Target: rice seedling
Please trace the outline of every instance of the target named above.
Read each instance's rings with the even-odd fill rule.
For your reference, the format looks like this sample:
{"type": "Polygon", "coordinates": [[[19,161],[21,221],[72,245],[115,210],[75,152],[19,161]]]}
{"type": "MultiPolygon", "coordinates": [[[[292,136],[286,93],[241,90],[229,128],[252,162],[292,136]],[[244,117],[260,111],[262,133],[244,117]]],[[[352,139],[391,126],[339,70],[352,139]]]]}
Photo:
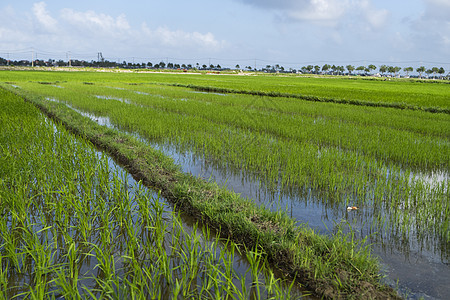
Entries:
{"type": "MultiPolygon", "coordinates": [[[[145,298],[152,296],[174,298],[178,295],[206,297],[210,296],[235,298],[241,288],[233,283],[245,278],[245,274],[240,274],[232,267],[236,255],[217,243],[220,237],[210,237],[205,226],[199,231],[195,225],[191,231],[183,223],[180,216],[170,210],[157,194],[152,194],[140,184],[130,187],[126,178],[119,169],[111,167],[106,156],[100,154],[86,140],[72,136],[59,124],[54,125],[43,117],[32,105],[1,89],[0,94],[0,125],[8,129],[9,134],[0,134],[1,151],[0,156],[0,213],[0,274],[1,296],[5,298],[22,297],[37,299],[52,298],[145,298]],[[204,288],[198,278],[204,276],[213,284],[209,290],[204,288]],[[218,270],[225,270],[226,280],[219,281],[216,277],[218,270]],[[226,281],[226,289],[221,285],[226,281]],[[214,253],[221,253],[218,258],[214,253]]],[[[280,292],[294,298],[301,294],[286,290],[279,284],[280,292]]],[[[269,269],[258,268],[255,272],[267,272],[272,275],[269,269]]],[[[230,241],[224,241],[232,249],[237,247],[230,241]]]]}
{"type": "MultiPolygon", "coordinates": [[[[33,98],[39,105],[48,107],[42,99],[54,99],[97,117],[108,118],[114,128],[139,135],[160,148],[171,147],[180,153],[188,151],[222,169],[231,169],[257,178],[272,192],[305,194],[312,190],[318,195],[315,199],[341,216],[349,217],[346,206],[359,207],[353,214],[370,228],[369,232],[382,232],[383,239],[400,239],[407,242],[415,234],[425,247],[443,255],[444,260],[448,253],[448,171],[450,153],[448,127],[450,120],[446,111],[448,85],[442,84],[431,87],[423,83],[405,82],[386,83],[374,81],[326,80],[326,82],[310,78],[297,82],[295,78],[276,79],[280,84],[277,89],[269,79],[239,81],[234,78],[222,78],[214,82],[202,77],[174,79],[166,75],[148,77],[138,74],[115,77],[90,73],[78,74],[66,82],[57,82],[58,87],[15,79],[21,87],[15,91],[33,98]],[[312,95],[354,105],[301,101],[297,94],[305,96],[312,95]],[[427,175],[436,171],[445,173],[437,184],[426,184],[427,175]],[[437,107],[444,113],[430,113],[432,107],[437,107]]],[[[316,274],[318,278],[329,271],[327,264],[317,260],[316,274]]],[[[119,216],[131,209],[123,206],[111,212],[119,216]]],[[[299,258],[300,265],[309,265],[311,257],[299,258]]],[[[221,221],[213,212],[206,217],[211,220],[221,221]]],[[[340,278],[333,278],[337,286],[345,285],[340,278]]],[[[110,243],[111,238],[103,234],[104,243],[110,243]]],[[[53,82],[51,76],[46,74],[44,79],[53,82]]],[[[36,81],[30,73],[26,80],[36,81]]],[[[101,221],[111,227],[108,218],[101,221]]],[[[168,262],[164,262],[167,275],[169,269],[168,262]]],[[[116,222],[124,224],[125,218],[116,222]]]]}
{"type": "MultiPolygon", "coordinates": [[[[337,106],[331,109],[329,104],[300,104],[294,100],[281,98],[271,107],[248,96],[230,96],[190,93],[185,89],[161,86],[133,86],[119,85],[119,89],[96,85],[80,89],[76,83],[66,83],[64,90],[29,83],[23,87],[36,93],[44,88],[43,95],[60,99],[79,109],[110,118],[117,128],[135,132],[155,143],[175,145],[179,151],[191,150],[223,168],[230,167],[243,170],[261,178],[270,189],[275,189],[279,183],[285,189],[319,189],[336,203],[341,203],[349,196],[360,199],[356,205],[377,205],[382,202],[389,211],[397,211],[398,203],[410,204],[411,195],[425,192],[419,179],[411,179],[409,168],[420,170],[444,169],[449,164],[450,150],[446,128],[449,121],[448,115],[438,115],[432,118],[425,112],[408,112],[394,116],[387,110],[337,106]],[[110,100],[127,98],[130,102],[110,100]],[[172,101],[185,98],[189,101],[172,101]],[[397,190],[392,190],[394,183],[397,190]]],[[[436,206],[440,201],[433,200],[420,214],[434,213],[433,221],[435,228],[441,225],[448,216],[440,214],[436,206]]],[[[437,191],[435,187],[430,187],[426,192],[437,197],[448,195],[448,189],[437,191]]],[[[410,211],[425,207],[416,202],[414,206],[408,206],[403,209],[406,218],[410,211]]],[[[418,227],[422,231],[429,231],[429,221],[418,227]]],[[[410,227],[405,220],[400,228],[407,233],[410,227]]],[[[389,223],[400,223],[400,219],[390,219],[389,223]]],[[[448,229],[444,228],[439,235],[443,236],[448,229]]],[[[416,218],[417,225],[422,220],[416,218]]]]}

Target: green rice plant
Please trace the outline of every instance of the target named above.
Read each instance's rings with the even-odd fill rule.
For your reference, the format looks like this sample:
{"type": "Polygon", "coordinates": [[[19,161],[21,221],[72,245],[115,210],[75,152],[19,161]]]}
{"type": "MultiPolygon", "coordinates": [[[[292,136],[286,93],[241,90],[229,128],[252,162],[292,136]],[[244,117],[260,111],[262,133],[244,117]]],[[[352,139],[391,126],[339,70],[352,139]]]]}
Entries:
{"type": "MultiPolygon", "coordinates": [[[[383,157],[379,147],[372,151],[375,143],[356,150],[334,145],[333,135],[325,136],[320,140],[313,138],[315,125],[332,128],[337,124],[344,126],[345,122],[328,123],[316,118],[306,118],[308,134],[298,137],[288,131],[289,117],[265,110],[256,110],[248,117],[237,120],[238,126],[234,126],[232,117],[238,110],[231,108],[207,108],[215,103],[203,100],[191,106],[167,104],[156,98],[134,93],[130,100],[145,106],[133,105],[125,102],[95,97],[97,85],[83,86],[76,95],[67,87],[58,90],[69,90],[65,93],[46,90],[50,86],[35,87],[33,83],[26,83],[22,87],[45,97],[62,98],[73,106],[108,116],[120,127],[134,130],[155,142],[178,145],[180,150],[192,150],[222,166],[228,165],[242,169],[263,179],[271,189],[276,189],[283,181],[286,188],[322,190],[333,206],[338,207],[348,195],[356,194],[364,204],[399,205],[405,201],[411,187],[408,176],[401,176],[402,172],[395,170],[395,160],[388,157],[380,161],[378,157],[383,157]],[[278,128],[269,124],[274,123],[278,117],[286,123],[278,128]],[[207,114],[208,110],[217,116],[216,120],[207,114]],[[367,199],[370,194],[378,195],[376,199],[367,199]],[[252,123],[252,119],[265,121],[252,123]]],[[[119,271],[124,273],[123,277],[116,277],[115,270],[109,269],[105,280],[96,281],[111,293],[121,290],[123,278],[131,282],[130,268],[141,265],[136,227],[142,224],[143,236],[148,236],[143,252],[155,263],[143,277],[163,275],[163,282],[138,283],[142,286],[159,286],[157,290],[147,291],[153,295],[161,295],[165,288],[189,295],[193,292],[179,290],[177,274],[197,274],[206,269],[198,293],[211,296],[233,290],[228,279],[212,279],[221,274],[231,274],[230,268],[225,271],[217,265],[217,261],[224,260],[209,251],[205,255],[205,269],[174,266],[174,262],[185,259],[188,266],[197,265],[191,255],[198,253],[197,246],[175,251],[182,244],[181,233],[167,237],[167,227],[160,204],[147,205],[145,199],[136,200],[137,204],[125,203],[118,200],[130,198],[123,187],[118,188],[119,181],[111,178],[104,163],[91,167],[83,167],[80,163],[85,156],[67,159],[61,174],[67,173],[67,183],[67,188],[60,188],[61,182],[51,176],[44,175],[46,185],[44,189],[35,187],[47,196],[46,205],[53,207],[60,227],[62,245],[69,247],[75,240],[71,236],[75,233],[83,236],[84,252],[95,265],[103,266],[106,261],[120,262],[119,257],[126,257],[127,264],[114,265],[119,271]],[[58,200],[68,198],[68,209],[60,205],[52,197],[58,200]],[[146,215],[145,221],[136,216],[141,212],[146,215]],[[156,249],[159,258],[149,254],[156,249]],[[81,233],[77,223],[83,223],[81,233]],[[111,248],[110,252],[105,252],[103,248],[111,248]]],[[[288,225],[284,214],[255,209],[247,203],[227,195],[232,201],[219,203],[214,197],[208,198],[213,192],[205,192],[188,181],[181,181],[169,191],[180,199],[208,199],[196,202],[194,207],[208,222],[220,224],[237,236],[247,235],[250,240],[256,240],[261,231],[266,235],[257,242],[274,252],[289,245],[291,252],[300,250],[289,243],[296,237],[305,241],[312,238],[299,233],[288,225]],[[281,237],[277,227],[266,229],[265,224],[283,224],[281,237]]],[[[302,265],[318,274],[317,278],[328,276],[339,264],[337,257],[344,257],[345,253],[327,242],[317,239],[303,251],[308,257],[295,256],[296,265],[302,265]],[[324,253],[330,253],[325,262],[319,258],[324,253]]],[[[125,146],[121,149],[145,163],[147,159],[162,160],[162,156],[146,157],[138,147],[130,146],[127,138],[118,138],[112,130],[96,133],[86,120],[81,126],[83,135],[92,136],[106,144],[114,141],[125,146]]],[[[36,103],[57,114],[66,107],[62,104],[35,98],[36,103]]],[[[177,181],[165,174],[155,183],[168,186],[177,181]]],[[[367,274],[361,265],[366,262],[360,260],[354,267],[356,273],[367,274]]],[[[57,163],[44,153],[41,157],[50,161],[48,168],[58,168],[57,163]]],[[[19,209],[16,219],[28,209],[24,207],[19,209]]],[[[74,123],[66,123],[67,127],[76,128],[74,123]]],[[[71,116],[72,120],[64,122],[75,122],[77,116],[71,116]]],[[[52,147],[54,143],[47,143],[44,147],[52,147]]],[[[98,287],[93,294],[101,293],[98,287]]],[[[21,194],[29,192],[27,187],[21,194]]],[[[339,243],[337,238],[331,243],[339,243]]],[[[255,292],[260,293],[259,286],[255,292]]]]}
{"type": "MultiPolygon", "coordinates": [[[[18,162],[7,176],[2,176],[2,205],[1,209],[11,217],[1,219],[2,253],[2,266],[8,265],[5,259],[16,264],[17,268],[2,268],[2,274],[9,272],[29,275],[34,279],[26,283],[28,287],[15,292],[6,280],[2,282],[8,295],[20,295],[35,298],[42,298],[52,295],[60,295],[73,298],[110,296],[119,297],[130,295],[161,295],[160,281],[153,285],[146,283],[151,273],[165,274],[167,283],[175,296],[179,291],[189,296],[193,291],[180,291],[179,278],[174,278],[173,273],[179,268],[171,266],[172,256],[185,252],[186,272],[194,283],[201,268],[196,257],[204,257],[201,251],[202,245],[194,225],[192,238],[186,233],[178,216],[172,216],[175,235],[169,235],[173,247],[170,256],[164,246],[169,234],[165,208],[159,197],[152,199],[140,189],[134,193],[136,204],[132,204],[129,192],[124,188],[127,184],[103,167],[106,162],[105,158],[92,160],[88,156],[96,154],[79,141],[67,139],[65,135],[46,134],[53,131],[52,125],[37,121],[38,130],[31,130],[27,132],[48,132],[43,136],[54,140],[48,143],[39,134],[33,138],[44,145],[39,151],[16,153],[13,159],[18,162]],[[152,271],[138,272],[142,266],[139,249],[144,247],[137,237],[138,224],[145,224],[143,231],[152,232],[159,243],[147,245],[152,247],[146,252],[152,254],[157,264],[152,271]],[[26,173],[28,177],[16,177],[14,173],[21,173],[20,167],[31,167],[31,172],[26,173]],[[50,149],[66,158],[57,163],[58,156],[53,155],[41,160],[50,149]],[[120,263],[124,269],[117,267],[117,262],[129,259],[131,268],[121,275],[127,264],[120,263]],[[121,252],[120,240],[123,235],[126,242],[124,255],[117,257],[117,251],[121,252]],[[88,273],[80,272],[80,267],[90,263],[91,259],[94,265],[88,273]],[[49,177],[45,170],[51,166],[56,174],[61,174],[59,178],[49,177]],[[184,244],[180,241],[190,241],[189,251],[183,250],[184,244]],[[81,282],[94,281],[94,286],[80,286],[81,282]],[[70,150],[82,151],[69,159],[70,150]],[[73,167],[73,163],[80,167],[84,175],[73,167]],[[31,191],[37,193],[30,197],[25,196],[31,191]],[[17,189],[18,193],[10,193],[10,188],[17,189]],[[160,254],[155,257],[155,250],[160,254]],[[89,166],[93,162],[96,166],[89,166]],[[77,174],[73,176],[74,169],[77,174]]],[[[30,139],[17,140],[4,136],[2,142],[8,139],[8,147],[13,143],[31,141],[30,139]]],[[[215,291],[217,296],[226,293],[216,282],[215,291]]],[[[217,244],[212,243],[207,253],[216,252],[217,244]]],[[[227,275],[235,276],[229,260],[227,275]]],[[[42,117],[36,114],[37,120],[42,117]]]]}

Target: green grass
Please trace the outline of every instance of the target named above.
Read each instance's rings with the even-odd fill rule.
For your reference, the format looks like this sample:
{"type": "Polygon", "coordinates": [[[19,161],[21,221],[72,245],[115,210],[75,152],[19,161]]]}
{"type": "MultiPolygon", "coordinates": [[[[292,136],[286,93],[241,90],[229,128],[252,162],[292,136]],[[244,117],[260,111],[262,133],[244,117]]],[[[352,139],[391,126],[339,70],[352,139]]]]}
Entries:
{"type": "Polygon", "coordinates": [[[257,248],[247,254],[251,258],[248,271],[243,274],[236,271],[234,267],[237,245],[210,232],[207,227],[198,228],[195,223],[191,229],[183,225],[180,215],[170,210],[161,200],[159,196],[149,193],[142,185],[130,186],[125,175],[120,170],[112,168],[105,155],[100,155],[91,143],[81,138],[76,138],[63,127],[44,118],[35,107],[7,91],[0,89],[0,125],[3,129],[0,134],[0,262],[0,299],[26,298],[37,299],[65,298],[70,299],[91,298],[95,299],[178,298],[207,298],[250,299],[255,292],[269,299],[289,299],[299,297],[298,292],[292,290],[266,267],[266,261],[257,248]]]}
{"type": "Polygon", "coordinates": [[[397,80],[385,81],[376,79],[372,80],[357,78],[335,77],[321,77],[323,78],[288,76],[262,76],[198,75],[141,73],[137,72],[129,73],[122,73],[118,76],[117,72],[67,72],[25,71],[1,71],[0,76],[0,81],[24,81],[28,80],[46,82],[62,81],[79,82],[115,82],[154,83],[191,85],[203,88],[226,89],[250,93],[260,93],[298,95],[315,101],[320,99],[329,101],[350,102],[360,105],[384,105],[403,108],[436,110],[450,111],[450,86],[447,81],[439,82],[432,81],[424,82],[413,80],[397,80]]]}
{"type": "MultiPolygon", "coordinates": [[[[376,260],[372,258],[368,247],[363,247],[364,241],[357,242],[350,236],[339,233],[330,238],[318,235],[304,226],[299,226],[283,212],[274,212],[258,207],[253,203],[223,189],[212,183],[208,183],[180,172],[170,159],[128,136],[100,126],[76,113],[62,104],[48,101],[37,96],[33,93],[22,93],[28,99],[32,101],[50,115],[62,121],[66,127],[108,151],[126,164],[131,171],[143,179],[146,184],[162,190],[164,197],[171,200],[181,209],[193,215],[249,249],[262,249],[257,251],[272,264],[294,277],[320,295],[331,297],[338,295],[355,297],[363,292],[382,297],[377,293],[386,289],[379,283],[380,277],[376,260]],[[361,282],[366,282],[372,288],[362,291],[359,287],[361,282]]],[[[102,254],[106,249],[94,247],[94,252],[104,260],[98,262],[106,276],[102,277],[101,286],[111,287],[110,282],[117,282],[115,275],[106,267],[110,261],[104,261],[111,256],[102,254]]],[[[167,274],[170,266],[162,257],[160,273],[167,274]]],[[[107,243],[111,241],[111,236],[106,233],[100,235],[99,239],[107,243]]],[[[109,224],[107,219],[102,220],[102,224],[109,224]]],[[[114,212],[123,209],[117,207],[114,212]]],[[[176,279],[173,283],[178,287],[176,279]]]]}
{"type": "Polygon", "coordinates": [[[275,189],[279,184],[287,191],[300,191],[312,188],[321,191],[322,203],[343,209],[350,204],[364,207],[368,213],[368,220],[376,230],[404,237],[416,233],[421,241],[429,240],[426,246],[446,254],[449,237],[448,179],[431,185],[421,174],[448,169],[450,157],[449,131],[450,117],[445,114],[434,114],[421,111],[401,111],[391,108],[377,108],[325,103],[302,102],[291,98],[258,97],[238,94],[223,95],[199,93],[185,88],[149,84],[141,85],[118,84],[113,82],[90,85],[75,82],[59,83],[60,87],[23,81],[20,86],[36,95],[58,99],[82,110],[102,116],[108,116],[117,126],[140,134],[153,142],[175,145],[181,151],[190,150],[213,161],[215,165],[244,171],[260,178],[268,186],[275,189]]]}

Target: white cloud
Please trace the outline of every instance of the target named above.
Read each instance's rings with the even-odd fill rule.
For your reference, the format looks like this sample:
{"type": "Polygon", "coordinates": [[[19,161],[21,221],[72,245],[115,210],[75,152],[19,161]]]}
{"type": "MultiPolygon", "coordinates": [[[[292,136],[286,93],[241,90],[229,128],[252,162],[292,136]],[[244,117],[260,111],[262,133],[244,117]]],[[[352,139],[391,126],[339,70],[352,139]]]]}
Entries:
{"type": "Polygon", "coordinates": [[[115,55],[145,55],[151,49],[152,56],[157,55],[171,55],[182,56],[186,54],[186,50],[196,51],[207,53],[221,50],[226,44],[222,41],[217,40],[212,32],[186,31],[179,28],[171,29],[163,25],[151,28],[144,23],[139,27],[131,26],[125,14],[115,16],[91,10],[81,11],[70,8],[63,8],[57,13],[49,13],[46,3],[42,1],[33,4],[28,11],[24,10],[17,12],[10,5],[1,9],[8,14],[0,19],[0,49],[14,49],[20,47],[31,47],[56,51],[91,52],[103,51],[115,55]]]}
{"type": "Polygon", "coordinates": [[[93,11],[79,12],[68,8],[66,8],[61,11],[61,19],[75,27],[93,31],[98,30],[105,32],[114,33],[118,31],[122,32],[130,30],[130,26],[125,16],[126,15],[120,15],[116,18],[105,14],[100,13],[100,14],[93,11]]]}
{"type": "Polygon", "coordinates": [[[143,22],[142,29],[144,35],[143,39],[149,39],[157,42],[161,44],[172,48],[195,47],[202,47],[214,51],[218,50],[224,46],[224,41],[220,42],[216,40],[213,34],[209,32],[204,34],[197,32],[187,32],[180,30],[171,30],[165,26],[159,27],[154,30],[148,28],[147,24],[143,22]]]}
{"type": "Polygon", "coordinates": [[[362,19],[366,21],[366,25],[371,29],[376,29],[384,27],[387,23],[390,14],[388,10],[384,9],[378,10],[372,5],[371,1],[367,0],[357,0],[359,1],[354,1],[355,9],[362,15],[362,19]]]}
{"type": "Polygon", "coordinates": [[[306,1],[301,1],[303,2],[296,5],[294,10],[290,10],[286,12],[286,15],[295,20],[304,21],[334,21],[340,19],[345,13],[348,8],[348,1],[328,0],[310,0],[306,1]]]}
{"type": "Polygon", "coordinates": [[[425,4],[425,10],[419,18],[411,22],[412,38],[418,47],[425,47],[429,49],[433,49],[434,52],[442,51],[443,55],[450,53],[450,1],[440,0],[424,0],[425,4]]]}
{"type": "Polygon", "coordinates": [[[46,9],[46,3],[44,2],[40,2],[33,4],[32,10],[35,17],[38,20],[39,24],[43,26],[46,30],[52,31],[56,31],[57,30],[58,22],[52,17],[50,15],[46,9]]]}
{"type": "Polygon", "coordinates": [[[305,22],[311,22],[317,25],[321,25],[327,27],[338,27],[347,22],[359,23],[364,25],[365,27],[373,29],[382,27],[385,23],[389,15],[388,10],[378,10],[372,5],[371,0],[260,0],[236,0],[252,6],[257,7],[271,11],[275,14],[280,14],[282,19],[290,21],[305,22]]]}
{"type": "Polygon", "coordinates": [[[246,4],[272,11],[276,13],[280,13],[283,19],[294,21],[316,21],[320,22],[325,21],[334,21],[340,18],[344,14],[348,7],[349,0],[260,0],[262,1],[254,0],[236,0],[246,4]]]}

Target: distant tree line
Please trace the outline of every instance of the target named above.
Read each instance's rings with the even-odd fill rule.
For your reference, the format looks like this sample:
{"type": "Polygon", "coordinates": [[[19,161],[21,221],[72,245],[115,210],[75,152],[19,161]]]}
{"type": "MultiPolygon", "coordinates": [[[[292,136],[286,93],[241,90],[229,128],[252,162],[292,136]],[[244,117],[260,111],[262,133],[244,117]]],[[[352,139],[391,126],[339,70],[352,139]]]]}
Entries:
{"type": "Polygon", "coordinates": [[[194,66],[191,64],[178,64],[169,62],[167,63],[162,61],[158,63],[147,62],[137,63],[124,61],[121,63],[113,61],[109,61],[104,59],[97,61],[92,60],[90,61],[74,59],[68,61],[49,59],[47,60],[37,59],[33,61],[25,60],[8,60],[0,57],[0,66],[34,66],[57,67],[65,67],[69,66],[76,67],[93,67],[114,68],[137,69],[183,69],[187,70],[191,69],[208,70],[224,70],[220,64],[214,65],[213,64],[207,65],[205,64],[201,65],[198,63],[194,66]]]}
{"type": "MultiPolygon", "coordinates": [[[[390,76],[395,77],[399,75],[400,71],[404,71],[407,76],[414,71],[414,67],[410,66],[402,68],[398,66],[394,66],[382,65],[377,68],[375,65],[371,64],[367,66],[358,66],[356,67],[352,65],[340,66],[325,64],[321,67],[315,64],[315,66],[311,65],[301,67],[300,71],[303,73],[316,74],[344,75],[367,75],[371,74],[378,69],[379,74],[382,76],[390,76]]],[[[418,74],[418,77],[422,77],[425,72],[429,77],[432,75],[436,78],[439,73],[439,77],[443,77],[445,73],[445,69],[442,67],[433,67],[429,69],[423,66],[416,68],[415,70],[418,74]]]]}
{"type": "MultiPolygon", "coordinates": [[[[423,66],[421,66],[415,69],[411,66],[402,68],[398,66],[392,66],[382,65],[378,67],[372,64],[365,66],[356,66],[350,65],[344,66],[324,64],[323,66],[315,65],[311,65],[303,66],[298,70],[290,68],[287,71],[283,66],[277,65],[267,65],[260,70],[253,69],[249,66],[244,68],[249,70],[262,71],[268,73],[296,73],[300,72],[306,74],[316,74],[339,75],[358,75],[363,76],[372,75],[377,69],[381,77],[382,76],[388,76],[395,77],[400,75],[400,71],[404,71],[408,77],[410,73],[416,70],[420,79],[425,72],[429,77],[440,78],[444,76],[446,70],[442,67],[433,67],[429,69],[423,66]]],[[[240,65],[236,65],[236,69],[240,69],[240,65]]]]}
{"type": "MultiPolygon", "coordinates": [[[[365,66],[359,66],[347,65],[345,66],[325,64],[323,66],[315,65],[311,65],[303,66],[298,70],[292,68],[286,69],[277,63],[276,65],[267,65],[259,70],[250,66],[243,68],[249,71],[259,71],[269,73],[294,73],[317,74],[340,75],[356,75],[363,76],[372,75],[377,69],[380,76],[385,76],[398,77],[401,71],[405,72],[406,76],[415,70],[421,79],[425,73],[428,77],[439,78],[443,78],[446,70],[442,67],[433,67],[428,69],[423,66],[418,67],[415,69],[411,66],[405,67],[382,65],[378,67],[372,64],[365,66]]],[[[102,59],[98,61],[93,60],[89,61],[75,59],[68,61],[49,59],[47,60],[37,59],[32,62],[28,60],[9,60],[0,57],[0,66],[35,66],[58,67],[65,67],[69,66],[76,67],[92,67],[136,69],[168,69],[189,70],[193,69],[202,70],[229,70],[229,68],[224,68],[218,64],[217,65],[209,64],[209,65],[197,63],[193,66],[192,64],[179,64],[168,62],[161,62],[154,64],[150,62],[137,63],[124,61],[121,63],[102,59]]],[[[238,63],[235,67],[236,71],[242,69],[238,63]]]]}

